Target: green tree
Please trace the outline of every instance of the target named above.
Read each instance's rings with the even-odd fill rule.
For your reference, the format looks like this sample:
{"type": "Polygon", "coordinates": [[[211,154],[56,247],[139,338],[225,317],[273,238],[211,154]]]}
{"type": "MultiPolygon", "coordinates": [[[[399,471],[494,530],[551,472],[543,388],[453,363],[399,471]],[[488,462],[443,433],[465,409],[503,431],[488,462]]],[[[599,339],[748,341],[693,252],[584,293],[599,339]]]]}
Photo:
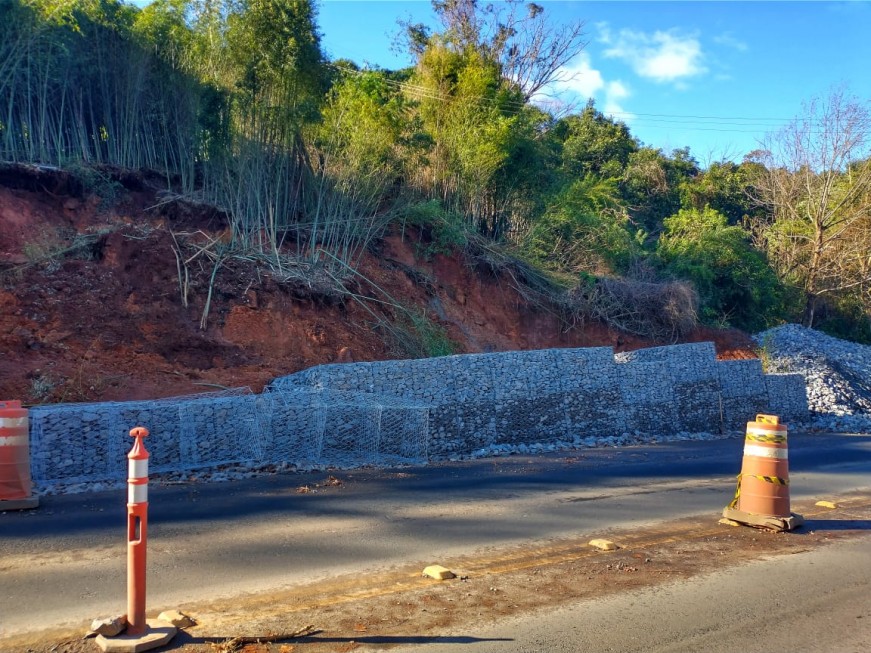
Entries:
{"type": "Polygon", "coordinates": [[[247,119],[259,138],[286,140],[295,138],[301,123],[315,120],[325,91],[328,77],[324,65],[325,59],[320,46],[320,37],[315,24],[316,12],[313,3],[308,0],[239,0],[238,6],[228,15],[226,35],[229,62],[235,70],[235,85],[239,93],[237,108],[247,119]]]}
{"type": "Polygon", "coordinates": [[[631,156],[638,148],[638,143],[624,123],[613,120],[595,109],[594,103],[591,99],[581,113],[563,118],[553,127],[554,136],[562,142],[562,172],[572,178],[592,174],[608,178],[621,178],[631,156]]]}
{"type": "Polygon", "coordinates": [[[758,174],[758,165],[748,162],[737,164],[731,161],[713,162],[707,169],[695,176],[686,179],[680,186],[681,207],[702,210],[707,206],[725,215],[731,225],[740,225],[752,220],[760,215],[759,207],[752,199],[751,191],[754,177],[758,174]]]}
{"type": "Polygon", "coordinates": [[[174,63],[160,50],[155,39],[169,33],[165,30],[138,31],[140,10],[115,0],[96,0],[60,2],[45,0],[4,1],[4,20],[0,20],[0,123],[0,148],[3,158],[65,165],[80,162],[162,170],[171,184],[179,176],[183,187],[189,190],[193,181],[193,166],[198,152],[196,128],[198,81],[174,68],[174,63]]]}
{"type": "Polygon", "coordinates": [[[416,101],[421,130],[432,143],[425,165],[412,172],[418,186],[426,196],[440,200],[450,211],[466,215],[470,225],[484,234],[499,237],[510,229],[512,192],[499,182],[514,153],[521,145],[531,126],[518,95],[504,84],[497,65],[473,49],[458,54],[435,36],[420,57],[414,74],[410,97],[416,101]]]}
{"type": "MultiPolygon", "coordinates": [[[[315,19],[315,6],[308,0],[200,0],[194,6],[195,53],[202,53],[201,75],[228,95],[227,147],[210,149],[213,158],[205,168],[204,193],[210,201],[227,209],[233,216],[232,224],[233,244],[271,254],[277,262],[286,233],[310,211],[318,212],[318,181],[312,181],[311,159],[305,136],[318,122],[328,80],[315,19]]],[[[209,101],[221,99],[210,93],[209,101]]]]}
{"type": "Polygon", "coordinates": [[[661,231],[664,218],[676,213],[681,207],[680,191],[683,184],[696,176],[699,172],[698,164],[691,155],[688,148],[674,150],[671,156],[664,155],[661,150],[649,147],[643,147],[630,153],[620,186],[621,195],[629,210],[630,216],[635,223],[653,236],[661,231]]]}
{"type": "Polygon", "coordinates": [[[664,268],[673,275],[693,282],[700,297],[702,317],[705,321],[716,324],[727,324],[749,330],[758,330],[766,327],[781,312],[783,289],[762,253],[753,248],[747,232],[740,227],[728,224],[726,216],[706,206],[703,210],[683,209],[664,221],[665,230],[658,240],[656,253],[664,268]]]}
{"type": "Polygon", "coordinates": [[[552,202],[532,226],[525,242],[525,251],[541,265],[554,271],[571,273],[606,274],[625,271],[637,253],[637,246],[633,238],[625,211],[620,203],[615,180],[589,174],[568,185],[554,197],[552,202]]]}
{"type": "Polygon", "coordinates": [[[311,234],[309,256],[313,261],[319,258],[319,249],[325,249],[344,262],[354,264],[364,245],[383,230],[401,193],[397,188],[400,184],[405,156],[403,142],[407,122],[404,98],[390,82],[389,75],[381,71],[359,71],[345,64],[334,83],[322,112],[322,119],[314,135],[314,177],[312,185],[313,200],[309,203],[307,231],[311,234]]]}
{"type": "Polygon", "coordinates": [[[398,176],[401,170],[401,143],[407,122],[406,108],[403,96],[391,83],[388,73],[381,71],[362,71],[345,68],[345,72],[334,83],[323,111],[317,142],[322,149],[328,148],[342,155],[349,164],[360,167],[361,175],[366,176],[369,170],[388,165],[394,166],[398,176]]]}
{"type": "Polygon", "coordinates": [[[219,87],[232,88],[234,81],[233,77],[234,71],[228,60],[227,27],[227,19],[231,13],[237,9],[233,0],[187,0],[186,20],[190,25],[193,37],[191,62],[204,82],[219,87]]]}
{"type": "Polygon", "coordinates": [[[133,28],[144,48],[152,48],[159,57],[177,70],[192,70],[191,53],[195,36],[187,23],[187,16],[190,6],[189,0],[155,0],[146,6],[136,15],[133,28]]]}
{"type": "MultiPolygon", "coordinates": [[[[445,45],[456,52],[475,51],[485,59],[498,65],[502,78],[521,94],[522,100],[527,101],[555,81],[564,78],[563,69],[585,46],[582,20],[556,26],[550,22],[543,6],[522,0],[507,0],[498,4],[488,3],[482,6],[477,0],[432,0],[432,6],[442,25],[442,31],[438,36],[445,45]]],[[[410,51],[419,56],[425,52],[432,38],[429,28],[422,24],[406,24],[406,44],[410,51]]]]}

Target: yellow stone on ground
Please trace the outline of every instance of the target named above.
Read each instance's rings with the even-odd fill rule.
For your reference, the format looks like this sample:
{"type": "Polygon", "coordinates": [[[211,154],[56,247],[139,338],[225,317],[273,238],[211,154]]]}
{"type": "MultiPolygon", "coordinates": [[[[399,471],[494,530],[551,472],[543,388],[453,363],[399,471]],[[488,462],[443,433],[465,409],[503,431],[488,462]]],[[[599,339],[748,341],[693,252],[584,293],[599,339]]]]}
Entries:
{"type": "Polygon", "coordinates": [[[169,623],[178,628],[187,628],[196,625],[196,621],[189,616],[177,610],[169,610],[160,613],[157,620],[169,623]]]}
{"type": "Polygon", "coordinates": [[[830,501],[822,500],[816,502],[816,506],[834,509],[838,507],[836,503],[830,501]]]}
{"type": "Polygon", "coordinates": [[[440,565],[432,565],[427,567],[423,571],[423,575],[438,580],[443,580],[455,578],[455,574],[446,568],[440,565]]]}
{"type": "Polygon", "coordinates": [[[724,517],[719,520],[718,523],[730,526],[741,526],[740,522],[735,521],[724,517]]]}
{"type": "Polygon", "coordinates": [[[589,542],[589,545],[594,547],[600,550],[607,551],[612,551],[617,549],[618,547],[615,543],[609,540],[603,539],[594,539],[589,542]]]}

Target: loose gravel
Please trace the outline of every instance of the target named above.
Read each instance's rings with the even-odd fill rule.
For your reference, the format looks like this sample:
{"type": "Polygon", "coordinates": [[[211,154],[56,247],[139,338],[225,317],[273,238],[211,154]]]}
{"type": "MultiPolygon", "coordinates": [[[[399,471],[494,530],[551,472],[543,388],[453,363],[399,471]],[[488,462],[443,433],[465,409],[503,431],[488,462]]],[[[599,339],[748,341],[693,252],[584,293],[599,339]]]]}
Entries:
{"type": "Polygon", "coordinates": [[[809,407],[811,412],[810,426],[815,429],[839,432],[871,432],[871,347],[835,338],[814,330],[793,323],[756,334],[755,339],[759,345],[766,373],[799,373],[805,376],[809,407]]]}

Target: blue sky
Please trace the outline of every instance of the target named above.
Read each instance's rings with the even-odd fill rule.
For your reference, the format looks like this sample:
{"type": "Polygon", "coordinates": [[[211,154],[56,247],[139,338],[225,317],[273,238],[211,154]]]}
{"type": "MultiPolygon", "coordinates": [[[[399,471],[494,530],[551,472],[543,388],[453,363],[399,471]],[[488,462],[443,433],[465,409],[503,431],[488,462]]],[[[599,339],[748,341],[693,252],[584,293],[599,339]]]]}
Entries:
{"type": "MultiPolygon", "coordinates": [[[[628,123],[634,135],[646,144],[668,151],[687,145],[702,165],[725,157],[740,161],[743,155],[759,146],[759,140],[802,112],[802,103],[842,86],[858,98],[871,101],[871,2],[722,2],[700,1],[669,2],[537,0],[556,24],[584,20],[587,46],[563,73],[568,80],[552,91],[581,107],[589,96],[595,99],[598,108],[628,123]]],[[[319,0],[318,20],[324,49],[331,59],[347,58],[361,64],[393,69],[410,65],[411,57],[391,51],[398,18],[430,23],[434,21],[430,0],[319,0]]],[[[132,0],[139,6],[151,0],[132,0]]]]}
{"type": "MultiPolygon", "coordinates": [[[[802,103],[841,84],[860,99],[871,99],[871,2],[601,2],[538,0],[555,23],[584,20],[588,46],[565,70],[568,80],[555,89],[564,99],[582,103],[594,96],[599,109],[629,123],[632,132],[643,142],[666,151],[687,145],[702,164],[725,157],[738,160],[759,145],[758,140],[802,112],[802,103]]],[[[362,64],[395,69],[410,64],[410,58],[390,51],[397,18],[411,18],[418,23],[433,21],[430,0],[321,0],[318,19],[324,48],[331,59],[346,58],[362,64]]]]}

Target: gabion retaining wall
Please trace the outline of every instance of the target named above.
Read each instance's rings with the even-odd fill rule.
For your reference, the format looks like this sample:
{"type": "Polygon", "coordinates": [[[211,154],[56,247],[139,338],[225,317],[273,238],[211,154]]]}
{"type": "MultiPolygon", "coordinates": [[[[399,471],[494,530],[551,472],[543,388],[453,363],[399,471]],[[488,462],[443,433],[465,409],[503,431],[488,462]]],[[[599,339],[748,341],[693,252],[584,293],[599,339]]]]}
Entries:
{"type": "Polygon", "coordinates": [[[544,442],[571,438],[575,435],[611,435],[632,432],[665,436],[681,432],[716,432],[740,429],[759,412],[775,412],[787,423],[801,422],[808,417],[807,400],[800,375],[764,375],[760,360],[717,361],[713,343],[696,343],[644,349],[615,355],[610,348],[559,349],[453,356],[429,359],[320,366],[274,380],[270,388],[281,389],[296,387],[326,388],[403,397],[430,405],[429,446],[430,455],[466,454],[491,444],[544,442]]]}
{"type": "Polygon", "coordinates": [[[610,348],[559,349],[453,356],[429,359],[324,365],[274,380],[260,396],[243,389],[153,401],[45,406],[31,409],[31,449],[33,476],[37,485],[60,482],[123,480],[126,473],[125,456],[130,447],[129,428],[142,424],[152,432],[145,444],[152,453],[151,469],[159,473],[232,463],[279,463],[346,466],[424,461],[432,457],[461,456],[494,444],[531,444],[632,433],[667,436],[683,432],[716,432],[740,429],[759,412],[778,413],[786,424],[803,421],[808,414],[804,383],[801,375],[764,375],[759,360],[717,362],[711,342],[644,349],[615,356],[610,348]]]}

